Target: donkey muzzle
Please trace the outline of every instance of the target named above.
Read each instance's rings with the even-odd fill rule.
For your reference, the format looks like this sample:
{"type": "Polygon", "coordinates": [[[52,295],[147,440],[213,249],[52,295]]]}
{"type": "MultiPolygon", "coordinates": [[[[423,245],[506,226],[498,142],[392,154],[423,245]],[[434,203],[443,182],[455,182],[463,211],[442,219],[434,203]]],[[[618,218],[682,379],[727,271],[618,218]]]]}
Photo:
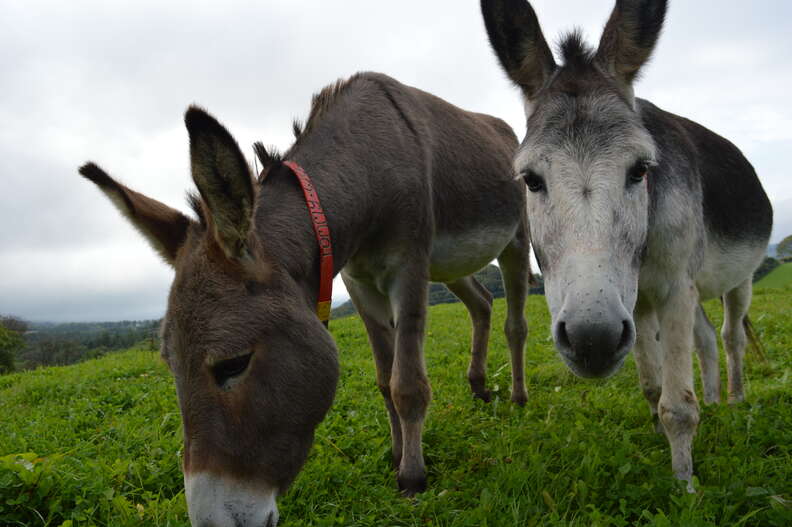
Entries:
{"type": "Polygon", "coordinates": [[[205,472],[185,475],[185,491],[189,517],[193,527],[276,527],[279,518],[276,502],[276,492],[271,489],[258,488],[247,485],[243,482],[205,472]]]}
{"type": "Polygon", "coordinates": [[[553,336],[557,349],[569,368],[578,376],[588,378],[601,378],[610,376],[618,370],[635,342],[636,332],[632,317],[626,309],[617,295],[607,295],[573,294],[568,296],[553,325],[553,336]]]}

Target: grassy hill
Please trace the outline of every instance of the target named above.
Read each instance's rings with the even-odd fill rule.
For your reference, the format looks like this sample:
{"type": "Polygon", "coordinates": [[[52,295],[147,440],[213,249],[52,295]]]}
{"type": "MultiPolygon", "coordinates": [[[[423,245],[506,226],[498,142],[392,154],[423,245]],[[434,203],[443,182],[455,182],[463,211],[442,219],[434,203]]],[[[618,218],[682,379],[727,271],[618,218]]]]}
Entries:
{"type": "Polygon", "coordinates": [[[783,264],[776,268],[754,285],[755,289],[786,287],[792,285],[792,262],[783,264]]]}
{"type": "MultiPolygon", "coordinates": [[[[342,374],[335,404],[317,432],[310,459],[290,491],[280,501],[283,526],[658,526],[788,526],[792,524],[792,327],[789,315],[792,288],[758,290],[751,313],[770,357],[766,364],[749,355],[746,368],[748,402],[737,406],[705,407],[694,449],[699,493],[687,496],[671,475],[668,442],[653,432],[631,359],[613,379],[594,382],[577,379],[561,364],[548,337],[548,316],[543,297],[530,296],[527,311],[532,329],[527,347],[526,367],[529,401],[524,409],[508,403],[509,371],[506,343],[500,330],[493,330],[489,363],[490,385],[497,395],[489,405],[471,399],[465,377],[469,351],[469,323],[462,304],[431,307],[426,342],[427,365],[434,392],[423,443],[430,476],[429,490],[413,502],[399,498],[390,464],[387,417],[376,385],[365,333],[358,316],[333,321],[331,328],[340,350],[342,374]]],[[[0,377],[0,525],[72,526],[155,526],[188,527],[180,468],[181,426],[172,379],[155,352],[132,350],[67,367],[56,367],[0,377]]],[[[493,329],[504,326],[504,301],[495,302],[493,329]]],[[[706,305],[715,324],[722,319],[718,301],[706,305]]]]}

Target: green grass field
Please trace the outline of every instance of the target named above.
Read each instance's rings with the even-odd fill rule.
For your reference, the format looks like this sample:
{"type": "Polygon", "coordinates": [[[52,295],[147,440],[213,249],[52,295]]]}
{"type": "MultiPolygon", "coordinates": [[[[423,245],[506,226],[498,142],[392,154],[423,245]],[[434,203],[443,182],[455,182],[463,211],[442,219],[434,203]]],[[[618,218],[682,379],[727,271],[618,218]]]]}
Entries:
{"type": "Polygon", "coordinates": [[[792,263],[787,263],[779,266],[754,285],[754,289],[777,288],[781,288],[789,286],[792,286],[792,263]]]}
{"type": "MultiPolygon", "coordinates": [[[[490,384],[498,395],[490,405],[471,399],[465,378],[469,341],[469,322],[461,304],[432,307],[426,342],[427,363],[434,390],[424,438],[430,481],[429,491],[412,502],[399,497],[390,463],[387,417],[375,383],[373,367],[363,327],[357,316],[335,321],[330,325],[340,348],[342,376],[335,404],[318,431],[310,459],[292,489],[280,501],[282,525],[289,526],[696,526],[792,526],[792,288],[758,290],[751,315],[767,350],[768,363],[749,355],[746,370],[748,402],[735,406],[705,407],[693,452],[699,492],[689,496],[672,477],[667,441],[652,431],[632,360],[609,381],[581,381],[570,374],[558,359],[548,336],[548,317],[543,297],[531,297],[527,311],[532,329],[527,348],[528,406],[519,409],[508,402],[509,370],[505,341],[500,329],[493,332],[489,362],[490,384]]],[[[180,422],[172,379],[155,352],[132,350],[77,365],[0,377],[0,526],[188,526],[180,470],[180,422]]],[[[504,303],[497,301],[493,327],[500,328],[504,320],[504,303]]],[[[716,326],[722,318],[718,301],[706,305],[716,326]]]]}

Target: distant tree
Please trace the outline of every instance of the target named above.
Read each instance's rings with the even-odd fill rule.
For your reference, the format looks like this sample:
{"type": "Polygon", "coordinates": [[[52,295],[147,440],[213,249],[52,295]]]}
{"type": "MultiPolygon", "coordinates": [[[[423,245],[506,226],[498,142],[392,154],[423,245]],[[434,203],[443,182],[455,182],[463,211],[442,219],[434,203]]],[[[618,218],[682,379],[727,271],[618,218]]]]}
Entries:
{"type": "Polygon", "coordinates": [[[777,257],[780,259],[792,258],[792,234],[783,239],[778,245],[776,251],[777,257]]]}
{"type": "Polygon", "coordinates": [[[760,266],[755,270],[753,280],[754,283],[760,280],[781,264],[777,259],[770,257],[766,257],[760,266]]]}
{"type": "Polygon", "coordinates": [[[0,324],[0,374],[5,374],[15,371],[15,366],[17,353],[23,349],[25,345],[24,340],[19,333],[9,330],[0,324]]]}
{"type": "Polygon", "coordinates": [[[13,316],[0,316],[0,325],[11,331],[16,332],[20,334],[24,334],[29,328],[29,324],[25,321],[17,317],[13,316]]]}

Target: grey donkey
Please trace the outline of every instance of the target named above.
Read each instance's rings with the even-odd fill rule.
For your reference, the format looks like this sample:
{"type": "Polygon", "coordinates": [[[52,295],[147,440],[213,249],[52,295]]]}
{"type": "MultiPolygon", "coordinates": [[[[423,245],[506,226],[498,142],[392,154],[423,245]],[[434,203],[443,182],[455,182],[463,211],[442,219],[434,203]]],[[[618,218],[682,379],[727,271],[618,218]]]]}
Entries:
{"type": "Polygon", "coordinates": [[[673,472],[692,489],[693,468],[691,446],[699,420],[699,408],[693,385],[692,350],[698,348],[707,403],[720,400],[717,339],[699,301],[722,296],[726,312],[722,332],[728,359],[729,399],[743,400],[742,367],[753,272],[764,257],[772,225],[772,209],[752,166],[733,144],[696,123],[664,111],[634,95],[633,83],[657,43],[667,10],[666,0],[618,0],[596,50],[587,47],[577,32],[566,37],[560,45],[564,63],[557,65],[531,5],[524,0],[481,0],[481,6],[490,41],[507,75],[522,90],[528,130],[515,158],[514,169],[527,182],[531,241],[544,277],[556,349],[573,372],[584,377],[604,377],[616,372],[633,346],[641,384],[659,432],[664,432],[670,444],[673,472]]]}

